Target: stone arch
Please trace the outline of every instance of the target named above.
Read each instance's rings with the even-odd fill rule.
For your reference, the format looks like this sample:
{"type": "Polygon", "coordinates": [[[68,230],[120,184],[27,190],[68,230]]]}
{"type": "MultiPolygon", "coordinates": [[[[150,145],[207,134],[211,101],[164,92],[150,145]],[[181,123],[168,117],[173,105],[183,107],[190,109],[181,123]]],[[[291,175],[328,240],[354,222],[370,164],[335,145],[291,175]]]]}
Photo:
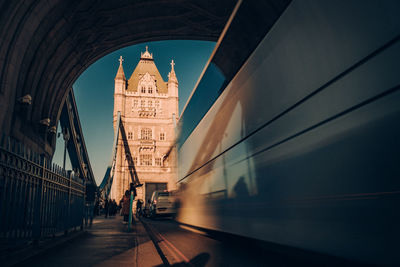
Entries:
{"type": "Polygon", "coordinates": [[[38,144],[41,138],[38,132],[38,121],[44,118],[50,118],[51,126],[56,124],[60,114],[60,109],[69,89],[81,73],[97,60],[109,53],[123,47],[144,42],[177,39],[184,39],[216,41],[224,26],[236,2],[232,0],[208,1],[175,1],[159,0],[137,1],[120,0],[110,1],[87,0],[77,1],[17,0],[15,1],[3,1],[0,5],[0,80],[0,101],[8,104],[0,106],[0,128],[6,133],[21,139],[29,139],[38,144]],[[32,104],[23,113],[17,112],[19,98],[28,94],[32,97],[32,104]]]}

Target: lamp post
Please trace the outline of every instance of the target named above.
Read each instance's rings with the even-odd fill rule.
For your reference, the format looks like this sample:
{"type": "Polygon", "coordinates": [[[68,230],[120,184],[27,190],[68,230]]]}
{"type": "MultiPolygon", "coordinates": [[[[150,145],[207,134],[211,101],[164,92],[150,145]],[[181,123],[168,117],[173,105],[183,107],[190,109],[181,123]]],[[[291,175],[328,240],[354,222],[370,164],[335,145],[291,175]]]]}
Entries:
{"type": "Polygon", "coordinates": [[[63,164],[63,169],[65,170],[66,155],[67,145],[70,137],[69,132],[67,128],[63,128],[63,133],[64,145],[65,143],[64,147],[64,151],[63,164]]]}

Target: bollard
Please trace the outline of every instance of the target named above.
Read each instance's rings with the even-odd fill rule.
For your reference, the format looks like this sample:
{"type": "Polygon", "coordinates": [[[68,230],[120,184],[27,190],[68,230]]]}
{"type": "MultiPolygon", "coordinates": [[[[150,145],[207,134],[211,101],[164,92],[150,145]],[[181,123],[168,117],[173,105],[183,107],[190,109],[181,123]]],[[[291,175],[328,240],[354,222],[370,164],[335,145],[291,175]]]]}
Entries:
{"type": "Polygon", "coordinates": [[[133,191],[129,192],[131,193],[130,196],[130,204],[129,217],[128,228],[128,232],[132,231],[131,230],[132,218],[133,213],[132,215],[133,196],[133,191]]]}

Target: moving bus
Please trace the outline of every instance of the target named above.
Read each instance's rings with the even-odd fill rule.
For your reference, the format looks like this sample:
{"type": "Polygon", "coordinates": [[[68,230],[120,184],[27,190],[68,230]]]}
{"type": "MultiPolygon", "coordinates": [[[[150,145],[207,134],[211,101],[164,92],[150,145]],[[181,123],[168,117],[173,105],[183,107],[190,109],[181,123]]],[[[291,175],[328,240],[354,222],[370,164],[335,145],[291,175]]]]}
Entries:
{"type": "Polygon", "coordinates": [[[400,264],[400,256],[398,252],[400,188],[400,74],[400,28],[400,1],[244,1],[236,7],[178,122],[180,134],[177,145],[179,161],[178,182],[183,189],[177,221],[187,224],[261,240],[267,242],[374,264],[400,264]]]}

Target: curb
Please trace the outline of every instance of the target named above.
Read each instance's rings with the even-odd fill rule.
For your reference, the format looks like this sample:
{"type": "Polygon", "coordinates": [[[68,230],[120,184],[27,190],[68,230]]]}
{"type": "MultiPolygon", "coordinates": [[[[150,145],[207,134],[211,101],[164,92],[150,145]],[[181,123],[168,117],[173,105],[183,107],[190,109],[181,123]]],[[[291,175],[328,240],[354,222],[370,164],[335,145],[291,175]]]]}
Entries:
{"type": "Polygon", "coordinates": [[[138,218],[140,222],[144,227],[146,231],[153,243],[155,247],[165,266],[171,266],[171,265],[167,259],[163,252],[158,244],[160,241],[155,235],[153,231],[147,223],[145,223],[140,217],[138,218]]]}
{"type": "Polygon", "coordinates": [[[165,266],[194,266],[186,256],[180,251],[169,241],[152,226],[143,221],[144,220],[139,219],[143,225],[147,232],[163,262],[165,266]]]}

